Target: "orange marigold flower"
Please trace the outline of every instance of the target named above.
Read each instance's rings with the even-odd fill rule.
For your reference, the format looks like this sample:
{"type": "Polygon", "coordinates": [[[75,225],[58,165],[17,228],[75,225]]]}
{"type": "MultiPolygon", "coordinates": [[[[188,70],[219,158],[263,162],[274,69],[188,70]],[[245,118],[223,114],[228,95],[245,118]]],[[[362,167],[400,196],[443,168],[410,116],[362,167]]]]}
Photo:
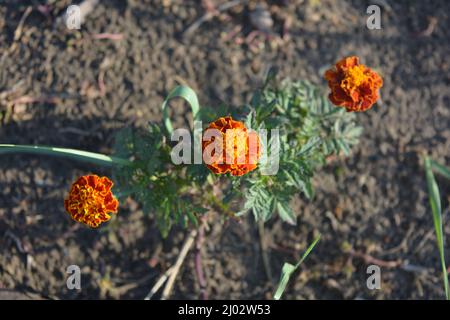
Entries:
{"type": "Polygon", "coordinates": [[[217,174],[224,174],[229,172],[234,176],[241,176],[255,169],[261,153],[260,142],[258,134],[253,131],[249,131],[242,122],[233,120],[231,116],[226,117],[222,117],[211,123],[204,133],[204,140],[208,140],[202,142],[203,158],[208,168],[213,172],[217,174]]]}
{"type": "Polygon", "coordinates": [[[113,195],[111,191],[113,183],[108,177],[100,177],[96,175],[86,175],[80,177],[72,186],[68,196],[64,202],[65,209],[70,214],[72,218],[78,222],[81,222],[93,228],[97,227],[102,223],[107,221],[111,218],[110,213],[117,213],[119,202],[113,195]]]}
{"type": "Polygon", "coordinates": [[[348,112],[355,111],[364,111],[372,107],[379,97],[379,90],[383,84],[382,78],[375,72],[366,66],[359,63],[359,58],[355,56],[351,56],[343,59],[336,63],[335,68],[327,70],[324,75],[331,90],[329,97],[332,103],[338,106],[345,107],[348,112]]]}

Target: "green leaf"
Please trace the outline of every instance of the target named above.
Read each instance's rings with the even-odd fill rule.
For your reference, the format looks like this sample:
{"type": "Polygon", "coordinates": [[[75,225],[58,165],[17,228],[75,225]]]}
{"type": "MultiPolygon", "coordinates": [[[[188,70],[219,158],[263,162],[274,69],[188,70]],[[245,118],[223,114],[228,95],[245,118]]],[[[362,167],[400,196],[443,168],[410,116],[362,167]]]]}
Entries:
{"type": "Polygon", "coordinates": [[[304,181],[303,187],[303,191],[308,199],[312,199],[314,196],[314,190],[312,186],[311,180],[310,179],[306,179],[306,181],[304,181]]]}
{"type": "Polygon", "coordinates": [[[346,136],[349,138],[359,138],[359,137],[362,133],[363,132],[363,128],[359,126],[355,126],[357,127],[353,127],[348,130],[347,129],[346,136]]]}
{"type": "Polygon", "coordinates": [[[433,219],[437,241],[438,248],[440,256],[443,278],[445,294],[448,301],[450,298],[447,269],[445,264],[444,245],[444,241],[442,221],[442,213],[440,197],[439,189],[434,177],[432,170],[432,165],[430,159],[426,156],[425,161],[425,167],[427,183],[429,195],[429,200],[432,211],[433,219]]]}
{"type": "Polygon", "coordinates": [[[287,285],[293,272],[296,270],[295,266],[289,263],[284,263],[283,267],[282,268],[282,274],[276,291],[274,297],[275,300],[279,300],[284,292],[287,285]]]}
{"type": "Polygon", "coordinates": [[[318,137],[312,137],[303,145],[302,146],[300,150],[297,154],[297,156],[302,157],[307,155],[317,147],[320,143],[320,138],[318,137]]]}
{"type": "Polygon", "coordinates": [[[195,92],[189,87],[180,85],[174,88],[169,94],[164,101],[162,105],[163,117],[164,124],[170,135],[173,131],[173,127],[168,113],[168,104],[169,100],[173,98],[178,97],[185,99],[189,104],[191,108],[192,112],[193,120],[197,119],[197,115],[199,112],[200,108],[197,96],[195,92]]]}
{"type": "Polygon", "coordinates": [[[448,179],[450,179],[450,169],[438,163],[431,159],[429,159],[431,166],[434,171],[438,173],[444,177],[448,179]]]}
{"type": "Polygon", "coordinates": [[[245,120],[245,124],[246,128],[250,129],[254,128],[255,120],[255,111],[251,109],[247,116],[245,120]]]}
{"type": "Polygon", "coordinates": [[[186,211],[187,216],[191,222],[195,227],[198,227],[198,220],[196,216],[195,217],[194,213],[189,210],[186,211]]]}
{"type": "Polygon", "coordinates": [[[289,206],[289,204],[285,202],[281,202],[279,201],[278,200],[277,205],[278,212],[282,220],[287,222],[293,225],[296,225],[296,217],[289,206]]]}
{"type": "Polygon", "coordinates": [[[342,150],[347,157],[350,153],[350,149],[349,147],[343,139],[336,139],[336,141],[341,151],[342,150]]]}
{"type": "Polygon", "coordinates": [[[319,234],[314,241],[307,249],[304,253],[302,257],[297,263],[296,265],[293,265],[289,263],[286,263],[283,265],[282,272],[278,286],[276,291],[274,295],[274,300],[279,300],[284,292],[291,276],[299,267],[304,261],[319,241],[321,236],[320,234],[319,234]]]}

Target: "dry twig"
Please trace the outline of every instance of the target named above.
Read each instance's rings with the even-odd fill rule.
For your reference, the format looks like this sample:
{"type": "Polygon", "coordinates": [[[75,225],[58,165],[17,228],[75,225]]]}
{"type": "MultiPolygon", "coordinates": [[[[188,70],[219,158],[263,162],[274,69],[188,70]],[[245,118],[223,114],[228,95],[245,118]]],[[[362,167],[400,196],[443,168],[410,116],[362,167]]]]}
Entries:
{"type": "Polygon", "coordinates": [[[17,42],[20,40],[23,30],[23,28],[25,21],[32,11],[32,7],[28,6],[26,9],[19,22],[14,33],[13,41],[11,45],[8,50],[5,50],[0,60],[0,64],[3,64],[3,60],[5,59],[7,55],[11,53],[15,50],[17,46],[17,42]]]}
{"type": "Polygon", "coordinates": [[[178,257],[174,265],[167,270],[158,280],[144,299],[149,301],[154,295],[162,286],[165,282],[166,283],[160,300],[165,300],[169,298],[176,278],[185,259],[188,253],[192,246],[197,235],[197,230],[195,229],[190,232],[190,233],[185,241],[178,257]]]}
{"type": "Polygon", "coordinates": [[[145,300],[150,300],[154,295],[162,286],[173,271],[173,266],[166,270],[166,271],[158,280],[147,295],[144,299],[145,300]]]}
{"type": "Polygon", "coordinates": [[[381,267],[390,268],[395,268],[399,267],[403,264],[402,261],[398,260],[394,261],[387,261],[379,259],[376,258],[368,254],[362,252],[356,251],[352,249],[352,250],[349,251],[350,256],[355,257],[357,257],[363,259],[366,264],[373,264],[377,265],[381,267]]]}
{"type": "Polygon", "coordinates": [[[437,26],[438,22],[438,19],[434,17],[429,17],[428,21],[428,25],[427,28],[422,31],[417,33],[416,36],[421,37],[429,37],[434,31],[437,26]]]}
{"type": "Polygon", "coordinates": [[[208,300],[207,285],[203,269],[201,249],[204,241],[205,223],[205,219],[201,219],[201,225],[200,225],[196,240],[195,264],[195,269],[198,281],[200,288],[200,295],[203,300],[208,300]]]}
{"type": "Polygon", "coordinates": [[[268,247],[266,243],[265,237],[264,226],[264,222],[262,221],[258,221],[258,234],[260,243],[260,247],[263,263],[264,269],[268,280],[272,282],[273,282],[272,269],[271,271],[270,263],[270,259],[269,259],[267,251],[268,247]]]}
{"type": "Polygon", "coordinates": [[[183,33],[183,35],[190,35],[204,23],[210,20],[218,15],[222,12],[227,10],[238,5],[243,4],[247,2],[247,0],[233,0],[220,5],[216,8],[213,10],[208,10],[208,12],[202,16],[189,26],[183,33]]]}
{"type": "Polygon", "coordinates": [[[191,232],[187,238],[183,246],[175,264],[173,267],[173,271],[170,274],[165,287],[162,294],[161,300],[165,300],[169,298],[170,295],[176,278],[180,270],[180,268],[184,261],[186,256],[193,244],[196,236],[197,234],[197,230],[195,229],[191,231],[191,232]]]}

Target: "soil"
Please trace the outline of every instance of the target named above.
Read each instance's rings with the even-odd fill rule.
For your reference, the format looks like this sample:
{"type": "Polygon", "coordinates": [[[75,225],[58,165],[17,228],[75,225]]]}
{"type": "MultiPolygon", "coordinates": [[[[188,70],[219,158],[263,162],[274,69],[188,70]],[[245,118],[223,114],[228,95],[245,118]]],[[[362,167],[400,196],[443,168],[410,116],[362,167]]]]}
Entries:
{"type": "MultiPolygon", "coordinates": [[[[236,106],[244,104],[261,82],[268,67],[277,67],[281,76],[309,80],[324,87],[323,71],[343,56],[358,55],[364,64],[373,67],[383,75],[382,102],[368,112],[358,115],[358,120],[365,128],[361,141],[350,157],[337,159],[315,175],[316,199],[309,201],[300,196],[292,202],[299,219],[297,226],[287,225],[276,218],[267,223],[262,236],[273,279],[264,267],[257,225],[249,215],[240,222],[230,221],[224,225],[219,218],[210,222],[202,252],[208,295],[214,299],[271,299],[284,262],[295,262],[318,232],[323,238],[287,287],[284,299],[440,299],[444,297],[439,263],[421,156],[426,151],[439,163],[450,164],[450,36],[449,23],[450,1],[376,1],[381,7],[381,30],[366,29],[368,1],[265,1],[274,20],[273,35],[257,44],[239,43],[254,30],[249,18],[254,2],[236,7],[204,23],[188,36],[182,32],[206,12],[200,1],[165,0],[157,1],[104,1],[89,15],[81,30],[68,30],[54,23],[71,1],[26,1],[2,0],[0,4],[0,111],[4,114],[0,129],[0,143],[40,144],[61,146],[110,153],[115,132],[124,126],[144,127],[149,120],[161,120],[160,106],[165,95],[178,83],[186,83],[197,91],[202,104],[215,106],[222,102],[236,106]],[[381,290],[368,290],[366,269],[374,260],[381,266],[381,290]],[[97,39],[104,33],[120,34],[119,38],[97,39]],[[29,5],[34,9],[20,24],[29,5]],[[18,99],[7,117],[6,112],[14,99],[18,99]],[[289,28],[282,31],[286,21],[290,21],[289,28]]],[[[117,218],[101,229],[92,230],[72,222],[64,211],[62,202],[70,185],[77,176],[88,173],[109,174],[107,169],[49,157],[2,155],[0,166],[0,288],[50,299],[89,299],[104,298],[143,299],[162,273],[175,262],[188,231],[175,228],[165,240],[161,238],[151,215],[144,215],[140,207],[131,200],[123,204],[117,218]],[[82,290],[67,290],[66,285],[66,267],[73,264],[79,265],[82,273],[82,290]]],[[[191,251],[180,271],[171,298],[198,299],[201,293],[194,269],[194,255],[191,251]]],[[[450,182],[438,177],[444,209],[449,207],[450,182]]],[[[447,243],[450,236],[450,224],[445,225],[447,243]]]]}

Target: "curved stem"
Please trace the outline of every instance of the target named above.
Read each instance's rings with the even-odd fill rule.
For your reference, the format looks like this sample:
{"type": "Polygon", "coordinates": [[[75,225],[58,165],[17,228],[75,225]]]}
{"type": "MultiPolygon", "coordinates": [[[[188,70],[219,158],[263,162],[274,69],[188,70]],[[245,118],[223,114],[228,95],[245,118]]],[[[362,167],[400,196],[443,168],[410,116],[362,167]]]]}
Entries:
{"type": "Polygon", "coordinates": [[[62,157],[77,160],[89,162],[104,166],[112,166],[114,165],[129,166],[133,163],[126,159],[106,155],[102,154],[79,150],[75,149],[63,148],[40,146],[28,145],[0,144],[0,154],[5,154],[24,153],[46,155],[62,157]]]}

